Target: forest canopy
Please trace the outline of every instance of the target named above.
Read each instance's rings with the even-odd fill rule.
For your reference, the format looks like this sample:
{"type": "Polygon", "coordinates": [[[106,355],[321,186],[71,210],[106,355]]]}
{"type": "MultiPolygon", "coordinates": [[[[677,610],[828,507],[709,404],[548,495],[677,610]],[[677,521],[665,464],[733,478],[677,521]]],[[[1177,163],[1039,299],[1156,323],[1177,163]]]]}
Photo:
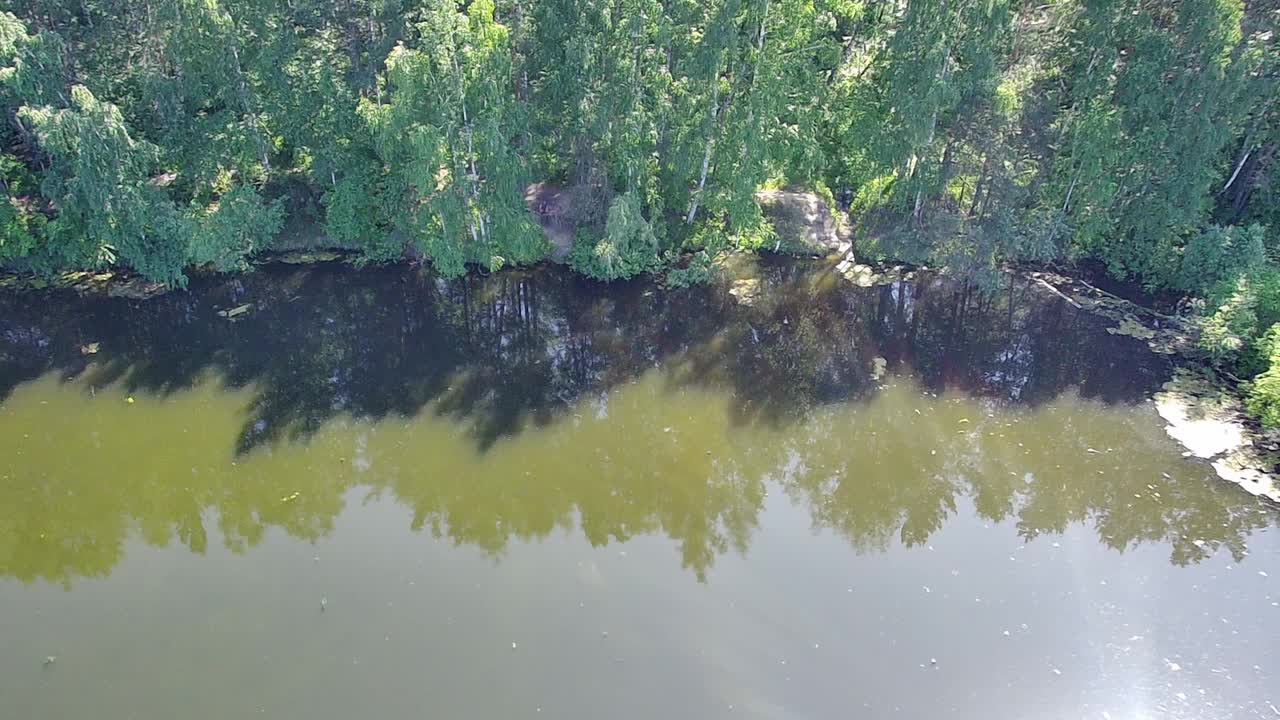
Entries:
{"type": "Polygon", "coordinates": [[[0,14],[1,183],[0,267],[42,273],[120,264],[154,280],[182,285],[191,266],[237,269],[260,250],[322,245],[349,249],[368,261],[424,257],[446,275],[542,260],[552,248],[525,202],[526,187],[538,180],[564,188],[575,233],[570,261],[578,270],[606,279],[663,269],[687,254],[759,246],[772,235],[755,196],[763,188],[808,190],[849,211],[861,248],[872,254],[978,272],[1005,261],[1090,258],[1150,286],[1203,295],[1255,292],[1280,228],[1280,34],[1280,2],[1228,0],[892,0],[292,0],[11,0],[0,14]]]}

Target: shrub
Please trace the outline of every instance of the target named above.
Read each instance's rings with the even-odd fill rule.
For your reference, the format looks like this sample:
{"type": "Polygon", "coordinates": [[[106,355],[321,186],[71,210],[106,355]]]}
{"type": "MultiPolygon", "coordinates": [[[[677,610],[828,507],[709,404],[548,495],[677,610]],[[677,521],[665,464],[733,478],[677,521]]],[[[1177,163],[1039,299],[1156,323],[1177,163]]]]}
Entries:
{"type": "Polygon", "coordinates": [[[1260,420],[1264,426],[1271,428],[1280,427],[1280,324],[1271,326],[1256,344],[1256,350],[1266,364],[1266,370],[1246,385],[1246,406],[1249,412],[1260,420]]]}
{"type": "Polygon", "coordinates": [[[246,258],[254,252],[268,247],[283,225],[284,212],[280,201],[265,202],[251,186],[237,185],[221,197],[215,207],[197,215],[190,229],[189,262],[196,264],[209,264],[219,271],[240,270],[246,268],[246,258]]]}
{"type": "Polygon", "coordinates": [[[590,277],[603,280],[623,279],[654,270],[659,266],[658,243],[652,227],[643,216],[639,199],[635,193],[630,192],[617,197],[609,207],[603,239],[594,240],[588,231],[579,231],[568,259],[572,268],[590,277]]]}
{"type": "Polygon", "coordinates": [[[1179,269],[1173,283],[1178,289],[1199,294],[1205,293],[1223,281],[1261,267],[1265,260],[1264,231],[1260,225],[1255,224],[1248,227],[1231,226],[1227,227],[1211,226],[1190,239],[1183,251],[1179,269]]]}
{"type": "Polygon", "coordinates": [[[1252,375],[1267,368],[1267,360],[1259,345],[1260,337],[1273,325],[1280,321],[1280,270],[1267,266],[1229,281],[1220,282],[1209,297],[1209,310],[1202,321],[1201,345],[1218,362],[1231,365],[1241,374],[1252,375]]]}
{"type": "Polygon", "coordinates": [[[692,256],[688,265],[682,268],[674,267],[668,270],[665,276],[665,286],[672,288],[683,288],[708,282],[713,277],[714,267],[712,255],[703,249],[692,256]]]}

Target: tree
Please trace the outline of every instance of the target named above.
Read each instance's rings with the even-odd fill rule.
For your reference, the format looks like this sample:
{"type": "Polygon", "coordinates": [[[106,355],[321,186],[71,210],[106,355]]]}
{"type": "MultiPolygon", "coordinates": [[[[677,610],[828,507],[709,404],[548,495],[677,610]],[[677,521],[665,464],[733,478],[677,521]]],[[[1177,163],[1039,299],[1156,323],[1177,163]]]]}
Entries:
{"type": "Polygon", "coordinates": [[[1235,46],[1240,40],[1241,4],[1236,0],[1183,0],[1172,5],[1136,0],[1085,0],[1072,18],[1062,51],[1075,59],[1066,61],[1062,79],[1068,88],[1065,107],[1056,122],[1060,139],[1046,190],[1046,203],[1057,207],[1073,253],[1099,256],[1115,273],[1143,275],[1158,283],[1168,282],[1176,271],[1178,242],[1207,219],[1209,191],[1219,172],[1218,159],[1227,137],[1225,120],[1237,90],[1236,80],[1228,75],[1235,46]]]}
{"type": "Polygon", "coordinates": [[[988,0],[710,0],[343,0],[171,0],[167,2],[12,0],[0,17],[0,94],[9,122],[0,139],[7,202],[0,209],[0,264],[49,272],[117,261],[155,278],[178,283],[189,263],[235,269],[250,254],[269,247],[286,217],[292,241],[354,249],[368,262],[424,255],[447,274],[539,260],[549,251],[522,199],[532,180],[560,185],[585,258],[610,245],[632,259],[607,266],[656,268],[683,253],[758,246],[774,232],[755,199],[762,188],[806,189],[849,206],[865,253],[947,266],[968,276],[988,276],[1003,261],[1091,258],[1154,286],[1208,288],[1183,272],[1194,259],[1231,255],[1235,238],[1276,237],[1280,157],[1280,11],[1272,0],[1068,0],[1046,4],[988,0]]]}
{"type": "Polygon", "coordinates": [[[418,28],[422,50],[398,46],[387,60],[388,99],[384,105],[362,100],[361,112],[372,126],[379,155],[392,171],[399,190],[400,230],[446,274],[460,274],[469,261],[493,270],[510,262],[528,262],[545,254],[546,243],[529,218],[521,197],[528,178],[526,166],[511,147],[521,133],[522,116],[511,88],[509,33],[495,21],[490,0],[473,1],[466,15],[459,13],[453,0],[433,0],[424,9],[418,28]]]}

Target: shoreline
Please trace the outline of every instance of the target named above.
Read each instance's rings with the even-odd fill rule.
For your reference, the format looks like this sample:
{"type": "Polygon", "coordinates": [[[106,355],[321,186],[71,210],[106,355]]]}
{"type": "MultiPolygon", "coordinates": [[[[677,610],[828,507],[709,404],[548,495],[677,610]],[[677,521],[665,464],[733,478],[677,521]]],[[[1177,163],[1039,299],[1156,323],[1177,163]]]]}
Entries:
{"type": "Polygon", "coordinates": [[[1266,431],[1245,410],[1238,387],[1215,370],[1195,343],[1198,330],[1188,319],[1167,315],[1103,291],[1082,280],[1050,272],[1029,270],[1020,272],[1080,311],[1117,323],[1106,332],[1134,337],[1145,342],[1152,352],[1170,357],[1172,375],[1151,398],[1168,435],[1184,448],[1184,456],[1205,460],[1220,479],[1270,503],[1280,506],[1280,431],[1266,431]]]}
{"type": "MultiPolygon", "coordinates": [[[[1150,398],[1169,436],[1185,448],[1184,456],[1205,460],[1219,478],[1280,507],[1280,431],[1267,432],[1245,412],[1238,388],[1214,370],[1196,344],[1197,328],[1186,318],[1166,315],[1100,289],[1079,278],[1044,269],[1005,266],[1002,272],[1033,281],[1044,293],[1053,295],[1077,309],[1113,324],[1106,332],[1142,340],[1151,352],[1169,357],[1172,368],[1171,378],[1150,398]]],[[[0,272],[0,292],[69,291],[82,295],[144,300],[181,289],[151,282],[133,273],[108,271],[69,271],[51,279],[0,272]]],[[[842,244],[826,255],[827,269],[857,287],[871,287],[909,278],[920,268],[894,263],[871,265],[857,261],[850,245],[842,244]]],[[[343,264],[359,272],[353,252],[329,249],[297,249],[265,252],[252,259],[250,266],[343,264]]],[[[754,294],[749,278],[736,277],[734,257],[756,257],[758,253],[733,252],[717,258],[724,288],[740,302],[750,302],[754,294]]],[[[565,265],[550,257],[536,264],[511,269],[525,269],[546,265],[565,265]]],[[[194,271],[192,276],[235,275],[208,271],[194,271]]],[[[781,253],[798,258],[816,256],[781,253]]],[[[412,265],[403,261],[389,265],[412,265]]]]}

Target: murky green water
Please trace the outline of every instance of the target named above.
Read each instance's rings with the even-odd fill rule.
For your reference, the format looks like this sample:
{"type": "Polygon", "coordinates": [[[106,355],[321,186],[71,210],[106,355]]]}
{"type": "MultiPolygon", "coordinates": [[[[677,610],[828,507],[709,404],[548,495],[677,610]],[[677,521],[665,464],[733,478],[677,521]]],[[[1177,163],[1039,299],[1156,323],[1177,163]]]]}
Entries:
{"type": "Polygon", "coordinates": [[[765,266],[763,293],[748,307],[716,288],[663,293],[641,283],[598,287],[551,270],[445,282],[405,270],[272,269],[142,303],[38,296],[0,297],[0,718],[396,718],[1275,717],[1280,715],[1280,515],[1212,477],[1207,465],[1183,458],[1145,399],[1166,370],[1139,342],[1114,334],[1020,281],[990,298],[958,292],[936,279],[863,291],[808,265],[765,266]],[[247,302],[254,308],[233,321],[216,314],[247,302]]]}

